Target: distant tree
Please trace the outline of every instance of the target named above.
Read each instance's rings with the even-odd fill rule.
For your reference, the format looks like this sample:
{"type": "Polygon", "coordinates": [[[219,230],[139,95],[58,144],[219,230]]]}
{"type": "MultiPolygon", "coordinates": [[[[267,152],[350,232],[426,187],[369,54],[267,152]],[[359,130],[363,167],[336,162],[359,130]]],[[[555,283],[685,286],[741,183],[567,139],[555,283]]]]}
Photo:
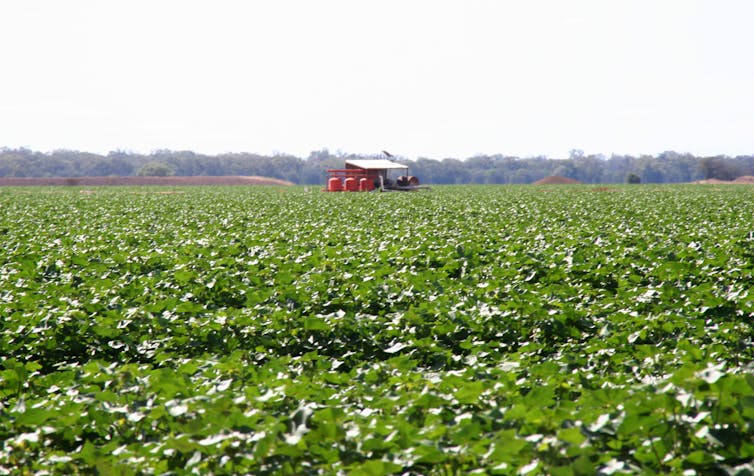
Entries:
{"type": "Polygon", "coordinates": [[[160,177],[171,176],[175,173],[173,169],[167,164],[163,162],[159,162],[153,161],[145,164],[138,170],[137,175],[140,176],[151,176],[160,177]]]}
{"type": "Polygon", "coordinates": [[[451,184],[464,184],[470,182],[470,170],[466,167],[465,162],[458,159],[446,158],[440,162],[441,164],[440,170],[442,172],[438,178],[438,183],[451,184]]]}
{"type": "Polygon", "coordinates": [[[648,155],[643,155],[635,160],[635,166],[641,178],[642,183],[664,183],[663,165],[660,160],[648,155]]]}
{"type": "Polygon", "coordinates": [[[574,175],[573,165],[569,162],[570,163],[560,165],[553,171],[553,175],[557,176],[568,177],[574,175]]]}
{"type": "Polygon", "coordinates": [[[531,183],[537,180],[542,177],[532,176],[531,170],[524,168],[519,168],[512,173],[511,179],[511,183],[518,184],[526,184],[531,183]]]}
{"type": "Polygon", "coordinates": [[[698,165],[705,179],[733,180],[740,175],[740,171],[738,165],[731,160],[720,156],[714,157],[704,157],[699,160],[698,165]]]}
{"type": "Polygon", "coordinates": [[[573,169],[573,174],[568,176],[586,183],[601,183],[605,165],[605,161],[604,157],[597,155],[589,155],[587,156],[581,155],[571,160],[573,169]]]}
{"type": "Polygon", "coordinates": [[[626,175],[625,183],[630,184],[639,184],[641,183],[641,179],[639,175],[635,173],[630,173],[626,175]]]}
{"type": "Polygon", "coordinates": [[[494,165],[494,159],[491,157],[482,155],[478,155],[466,159],[465,161],[466,167],[472,170],[476,169],[479,170],[486,170],[492,168],[494,165]]]}

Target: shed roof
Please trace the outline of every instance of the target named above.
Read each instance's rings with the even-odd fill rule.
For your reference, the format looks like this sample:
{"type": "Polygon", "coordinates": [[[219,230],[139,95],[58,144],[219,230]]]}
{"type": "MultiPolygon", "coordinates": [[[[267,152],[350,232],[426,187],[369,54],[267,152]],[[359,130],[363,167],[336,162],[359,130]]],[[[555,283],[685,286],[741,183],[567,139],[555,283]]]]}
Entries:
{"type": "Polygon", "coordinates": [[[369,159],[365,160],[346,160],[346,166],[350,165],[359,168],[368,170],[372,170],[379,169],[377,170],[390,169],[408,169],[408,166],[387,160],[379,159],[369,159]]]}

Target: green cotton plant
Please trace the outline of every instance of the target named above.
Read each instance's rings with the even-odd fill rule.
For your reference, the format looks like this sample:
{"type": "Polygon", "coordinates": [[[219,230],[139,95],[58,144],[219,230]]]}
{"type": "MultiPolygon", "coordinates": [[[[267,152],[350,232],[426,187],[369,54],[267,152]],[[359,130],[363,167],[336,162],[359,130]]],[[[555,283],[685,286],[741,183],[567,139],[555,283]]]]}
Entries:
{"type": "Polygon", "coordinates": [[[754,377],[752,334],[754,237],[748,219],[754,211],[748,186],[546,187],[447,186],[416,194],[326,194],[302,188],[186,187],[173,189],[101,187],[84,194],[73,188],[5,188],[0,195],[0,333],[0,471],[29,473],[216,474],[711,474],[751,474],[754,377]]]}

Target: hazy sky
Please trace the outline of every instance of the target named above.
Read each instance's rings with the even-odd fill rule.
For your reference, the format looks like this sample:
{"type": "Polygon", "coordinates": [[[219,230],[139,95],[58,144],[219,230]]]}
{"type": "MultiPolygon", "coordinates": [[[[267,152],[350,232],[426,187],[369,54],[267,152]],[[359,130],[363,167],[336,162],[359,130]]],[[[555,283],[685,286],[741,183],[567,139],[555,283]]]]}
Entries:
{"type": "Polygon", "coordinates": [[[698,154],[754,154],[754,0],[275,0],[129,0],[2,0],[0,7],[0,146],[48,151],[61,148],[103,153],[118,149],[147,152],[157,149],[188,150],[212,154],[224,152],[289,153],[304,157],[313,149],[374,154],[384,149],[409,158],[464,158],[480,153],[564,157],[574,148],[590,153],[656,154],[668,150],[698,154]]]}

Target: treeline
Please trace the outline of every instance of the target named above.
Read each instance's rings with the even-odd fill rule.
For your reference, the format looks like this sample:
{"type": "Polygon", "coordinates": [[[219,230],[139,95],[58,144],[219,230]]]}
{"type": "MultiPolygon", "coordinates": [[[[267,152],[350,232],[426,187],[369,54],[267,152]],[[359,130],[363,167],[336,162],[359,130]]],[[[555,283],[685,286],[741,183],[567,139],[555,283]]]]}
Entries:
{"type": "MultiPolygon", "coordinates": [[[[423,158],[414,161],[398,158],[394,160],[410,165],[411,174],[420,178],[423,183],[446,184],[517,184],[530,183],[550,175],[558,175],[575,179],[587,183],[623,183],[628,177],[639,178],[642,183],[679,183],[711,178],[729,180],[744,175],[754,175],[754,156],[725,156],[701,157],[673,152],[665,152],[655,156],[603,155],[587,155],[575,149],[567,160],[542,157],[523,158],[501,155],[479,155],[462,160],[450,158],[439,160],[423,158]]],[[[312,152],[305,158],[282,154],[268,156],[249,153],[233,153],[214,155],[205,155],[187,151],[158,150],[146,155],[125,151],[114,151],[104,155],[68,150],[59,150],[48,153],[36,152],[25,148],[17,149],[1,148],[0,153],[0,177],[59,177],[159,175],[193,176],[254,175],[278,178],[300,184],[320,184],[325,182],[325,170],[329,168],[342,168],[345,160],[379,157],[338,153],[334,154],[326,150],[312,152]]]]}

